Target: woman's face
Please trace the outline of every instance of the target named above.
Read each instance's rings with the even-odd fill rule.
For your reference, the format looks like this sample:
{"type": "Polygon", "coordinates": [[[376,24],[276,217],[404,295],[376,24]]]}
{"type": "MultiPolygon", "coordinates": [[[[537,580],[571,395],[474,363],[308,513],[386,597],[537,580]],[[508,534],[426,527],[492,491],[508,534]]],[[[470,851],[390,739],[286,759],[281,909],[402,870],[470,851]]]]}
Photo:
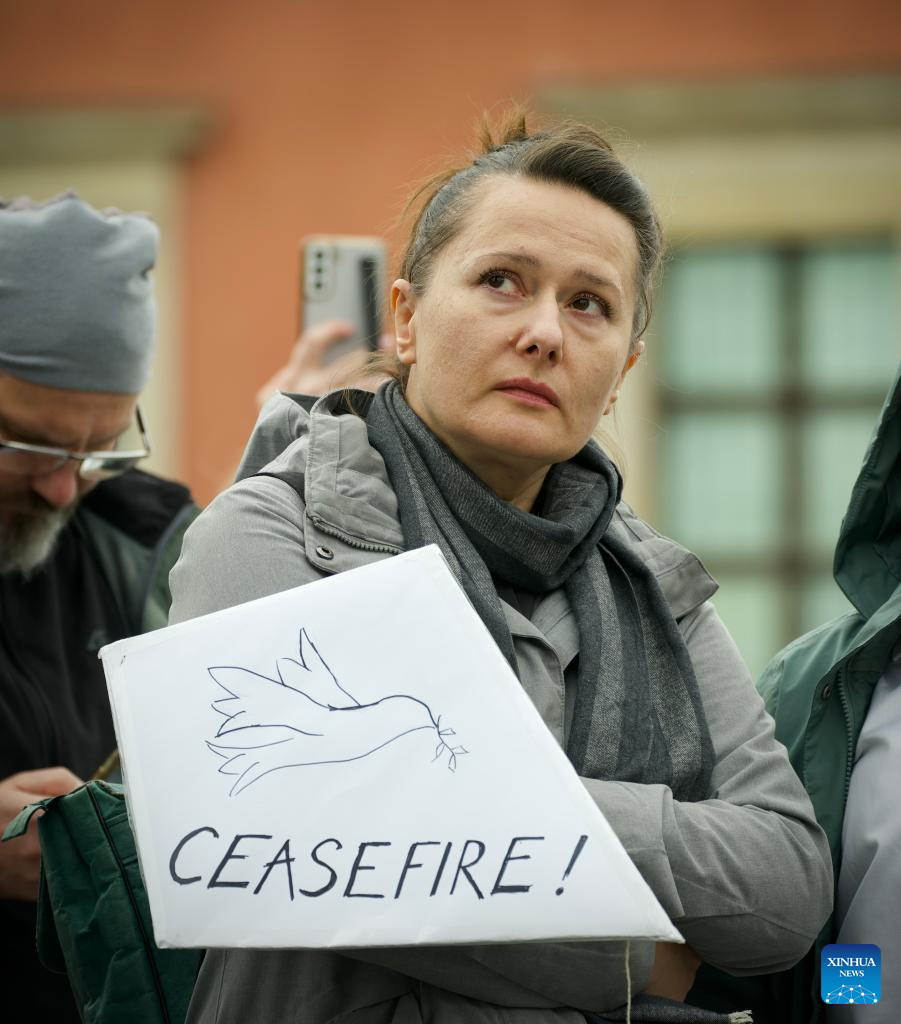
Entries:
{"type": "Polygon", "coordinates": [[[508,176],[486,178],[456,237],[437,256],[424,291],[415,295],[408,281],[396,281],[393,290],[398,357],[411,368],[405,397],[412,408],[457,457],[503,498],[529,508],[550,466],[571,457],[585,444],[601,416],[612,407],[625,376],[641,350],[631,351],[637,253],[634,230],[623,216],[587,194],[565,186],[508,176]]]}

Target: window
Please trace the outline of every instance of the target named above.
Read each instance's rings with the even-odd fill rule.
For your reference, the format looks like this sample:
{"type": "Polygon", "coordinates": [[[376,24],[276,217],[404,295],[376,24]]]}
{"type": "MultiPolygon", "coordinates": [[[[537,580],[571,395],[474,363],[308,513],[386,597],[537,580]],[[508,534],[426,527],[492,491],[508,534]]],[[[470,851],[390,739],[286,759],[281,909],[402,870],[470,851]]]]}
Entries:
{"type": "Polygon", "coordinates": [[[676,253],[666,272],[658,325],[660,339],[661,485],[658,522],[662,529],[699,554],[722,587],[714,600],[755,677],[786,642],[849,607],[831,577],[832,555],[848,497],[901,352],[896,304],[898,255],[889,241],[877,239],[812,245],[736,244],[686,247],[676,253]]]}

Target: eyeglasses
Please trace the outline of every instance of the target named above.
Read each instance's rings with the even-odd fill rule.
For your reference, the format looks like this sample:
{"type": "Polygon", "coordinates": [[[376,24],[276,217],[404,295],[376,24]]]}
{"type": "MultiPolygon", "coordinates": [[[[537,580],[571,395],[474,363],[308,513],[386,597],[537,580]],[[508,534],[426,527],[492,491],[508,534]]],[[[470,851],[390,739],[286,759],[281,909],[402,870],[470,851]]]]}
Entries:
{"type": "Polygon", "coordinates": [[[139,406],[136,410],[137,427],[140,435],[141,450],[117,451],[74,452],[67,449],[0,440],[0,472],[31,476],[42,476],[53,472],[71,460],[78,462],[78,475],[83,479],[97,481],[117,476],[136,466],[138,462],[149,455],[151,450],[150,442],[139,406]]]}

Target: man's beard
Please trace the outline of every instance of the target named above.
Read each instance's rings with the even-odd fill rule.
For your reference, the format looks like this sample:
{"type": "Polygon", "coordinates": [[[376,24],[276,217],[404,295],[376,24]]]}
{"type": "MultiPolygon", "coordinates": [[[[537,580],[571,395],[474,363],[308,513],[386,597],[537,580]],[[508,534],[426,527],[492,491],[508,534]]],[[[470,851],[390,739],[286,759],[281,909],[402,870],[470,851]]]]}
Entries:
{"type": "Polygon", "coordinates": [[[0,510],[0,575],[15,572],[28,576],[40,568],[52,553],[61,531],[76,508],[77,502],[60,509],[47,506],[37,509],[32,513],[14,512],[4,516],[0,510]]]}

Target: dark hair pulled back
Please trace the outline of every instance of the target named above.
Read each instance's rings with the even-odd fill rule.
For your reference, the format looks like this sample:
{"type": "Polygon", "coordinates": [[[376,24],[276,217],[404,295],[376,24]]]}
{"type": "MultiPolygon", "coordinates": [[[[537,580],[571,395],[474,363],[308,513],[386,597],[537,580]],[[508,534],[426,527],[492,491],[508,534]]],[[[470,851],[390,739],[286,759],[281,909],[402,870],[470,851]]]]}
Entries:
{"type": "Polygon", "coordinates": [[[653,284],[662,257],[663,243],[660,225],[645,186],[622,162],[606,139],[592,127],[571,121],[556,122],[530,133],[524,112],[517,110],[507,117],[495,134],[484,120],[480,130],[481,150],[467,166],[452,168],[430,179],[415,192],[408,207],[421,203],[400,268],[400,276],[411,282],[415,293],[426,289],[436,257],[460,230],[465,216],[477,197],[477,184],[494,175],[509,175],[576,188],[603,203],[627,219],[635,232],[638,256],[636,272],[636,305],[633,323],[633,344],[639,339],[650,321],[653,284]]]}

